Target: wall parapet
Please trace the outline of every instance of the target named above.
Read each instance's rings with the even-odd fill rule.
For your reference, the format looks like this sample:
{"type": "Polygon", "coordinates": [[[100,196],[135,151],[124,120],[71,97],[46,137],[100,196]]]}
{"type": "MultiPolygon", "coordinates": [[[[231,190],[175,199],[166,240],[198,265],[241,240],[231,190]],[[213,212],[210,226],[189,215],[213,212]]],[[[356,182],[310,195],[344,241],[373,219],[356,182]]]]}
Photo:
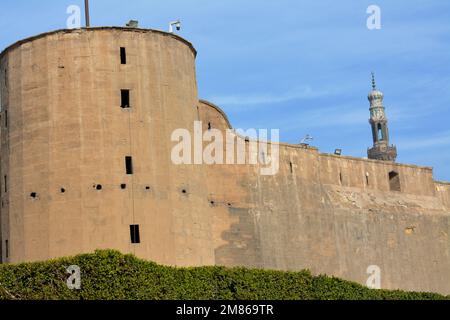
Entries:
{"type": "Polygon", "coordinates": [[[60,29],[43,33],[33,36],[25,38],[14,43],[10,45],[0,52],[0,59],[8,52],[13,49],[25,43],[31,42],[38,39],[48,36],[60,33],[78,33],[95,31],[104,30],[116,30],[128,32],[149,33],[155,33],[167,36],[175,39],[187,45],[192,51],[195,57],[197,56],[197,52],[192,43],[185,39],[175,34],[153,29],[133,28],[129,27],[107,26],[103,26],[101,27],[94,27],[74,29],[60,29]]]}
{"type": "Polygon", "coordinates": [[[372,159],[356,157],[352,156],[336,155],[328,153],[320,153],[320,156],[339,158],[357,161],[361,161],[369,163],[376,163],[386,165],[391,165],[401,167],[405,167],[433,171],[433,168],[428,166],[421,166],[417,165],[400,163],[396,162],[389,162],[381,160],[372,159]]]}

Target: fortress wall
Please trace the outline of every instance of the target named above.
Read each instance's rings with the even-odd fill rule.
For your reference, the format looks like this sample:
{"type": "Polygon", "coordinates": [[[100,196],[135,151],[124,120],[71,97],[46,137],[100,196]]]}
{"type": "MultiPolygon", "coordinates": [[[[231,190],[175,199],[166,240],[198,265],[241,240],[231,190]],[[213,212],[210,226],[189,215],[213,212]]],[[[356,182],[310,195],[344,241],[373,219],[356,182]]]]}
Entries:
{"type": "MultiPolygon", "coordinates": [[[[319,154],[317,149],[311,147],[305,148],[299,145],[294,145],[280,144],[280,150],[294,150],[297,152],[288,152],[284,158],[280,156],[280,168],[283,174],[289,173],[291,164],[297,175],[308,179],[313,178],[317,178],[317,182],[347,187],[352,187],[371,190],[390,191],[389,176],[389,172],[394,171],[398,173],[400,177],[401,192],[411,194],[426,196],[435,196],[435,187],[431,168],[380,161],[327,154],[319,154]],[[310,159],[314,159],[314,161],[306,162],[297,156],[305,152],[308,154],[310,159]]],[[[203,121],[203,129],[205,132],[208,128],[208,123],[214,128],[224,131],[232,128],[228,119],[221,109],[208,101],[199,101],[199,119],[203,121]]]]}
{"type": "Polygon", "coordinates": [[[436,213],[422,206],[422,202],[398,196],[385,204],[382,203],[393,196],[388,193],[375,193],[370,196],[360,195],[363,191],[353,188],[348,190],[341,188],[335,189],[297,179],[292,179],[282,176],[260,179],[251,197],[255,203],[248,213],[255,218],[255,238],[259,239],[260,259],[256,264],[269,268],[293,270],[309,268],[316,274],[324,273],[337,276],[364,284],[368,277],[366,271],[368,266],[377,264],[382,270],[382,288],[432,291],[450,293],[450,286],[447,280],[450,273],[449,214],[436,213]],[[380,202],[372,201],[371,197],[379,198],[380,202]]]}
{"type": "Polygon", "coordinates": [[[2,172],[7,172],[10,201],[6,210],[2,210],[2,222],[10,219],[7,226],[10,249],[9,262],[41,260],[104,248],[114,248],[166,264],[210,264],[214,262],[213,251],[205,245],[211,237],[206,211],[209,207],[206,200],[203,174],[198,166],[181,167],[173,165],[170,159],[170,138],[173,131],[195,121],[197,116],[196,107],[198,101],[195,74],[195,52],[190,45],[174,36],[159,32],[104,28],[86,30],[61,31],[40,36],[13,46],[1,55],[8,61],[9,96],[7,100],[9,121],[8,136],[2,146],[2,172]],[[130,228],[132,224],[140,224],[141,245],[130,244],[130,228]],[[120,109],[120,89],[130,89],[131,109],[120,109]],[[125,156],[133,156],[133,176],[125,173],[125,156]],[[126,47],[128,64],[120,65],[119,47],[126,47]],[[126,189],[121,190],[121,184],[126,184],[126,189]],[[30,196],[35,191],[36,199],[30,196]],[[188,193],[182,194],[183,187],[188,193]]]}
{"type": "Polygon", "coordinates": [[[322,183],[369,189],[374,189],[382,191],[390,191],[389,180],[389,172],[394,171],[398,173],[400,177],[401,192],[410,194],[434,196],[435,192],[433,177],[431,168],[400,164],[380,161],[363,159],[324,154],[320,154],[321,173],[320,174],[322,183]]]}
{"type": "MultiPolygon", "coordinates": [[[[313,273],[334,275],[364,284],[368,277],[367,268],[374,264],[381,268],[382,288],[432,291],[450,294],[450,285],[447,280],[450,273],[450,248],[448,236],[450,231],[450,213],[442,210],[442,202],[427,188],[431,173],[428,168],[424,168],[319,154],[316,150],[284,145],[280,146],[280,172],[274,176],[260,176],[259,167],[238,165],[207,166],[208,174],[207,188],[217,202],[213,208],[215,256],[216,264],[230,266],[247,266],[285,270],[311,269],[313,273]],[[396,170],[402,175],[412,175],[401,181],[404,192],[389,192],[388,176],[389,170],[396,170]],[[365,171],[369,173],[371,186],[365,185],[365,171]],[[343,184],[339,182],[339,171],[343,171],[343,184]],[[410,184],[421,184],[419,189],[410,184]],[[290,163],[294,166],[291,172],[290,163]]],[[[226,121],[220,121],[220,111],[201,103],[200,118],[207,120],[216,119],[215,126],[226,129],[226,121]]]]}
{"type": "MultiPolygon", "coordinates": [[[[449,213],[428,208],[428,201],[437,201],[431,197],[421,197],[394,192],[374,190],[367,194],[360,188],[322,185],[316,180],[282,172],[275,176],[261,177],[257,170],[247,170],[246,174],[234,175],[242,186],[246,183],[250,186],[244,194],[248,201],[228,210],[229,230],[221,230],[221,243],[216,249],[216,263],[228,265],[247,265],[271,269],[290,270],[311,269],[313,273],[334,275],[364,284],[368,277],[367,268],[371,265],[379,266],[382,273],[382,288],[420,290],[450,293],[450,286],[447,280],[450,273],[450,247],[449,242],[450,220],[449,213]]],[[[317,161],[291,149],[282,149],[282,159],[295,159],[311,169],[317,161]]],[[[226,190],[220,191],[222,184],[216,184],[214,193],[227,194],[226,190]]],[[[219,217],[223,224],[224,214],[222,209],[219,217]]]]}
{"type": "Polygon", "coordinates": [[[436,193],[437,195],[441,200],[443,204],[447,210],[450,210],[450,183],[442,182],[435,182],[436,193]]]}

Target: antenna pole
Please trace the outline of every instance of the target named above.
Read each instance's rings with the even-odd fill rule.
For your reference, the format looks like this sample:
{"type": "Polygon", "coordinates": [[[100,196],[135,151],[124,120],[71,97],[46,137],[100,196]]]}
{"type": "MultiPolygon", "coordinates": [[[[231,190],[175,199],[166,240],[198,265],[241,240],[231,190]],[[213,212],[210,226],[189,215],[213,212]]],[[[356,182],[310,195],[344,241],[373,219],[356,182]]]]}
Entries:
{"type": "Polygon", "coordinates": [[[90,27],[90,23],[89,8],[89,0],[85,0],[85,12],[86,26],[87,28],[90,27]]]}

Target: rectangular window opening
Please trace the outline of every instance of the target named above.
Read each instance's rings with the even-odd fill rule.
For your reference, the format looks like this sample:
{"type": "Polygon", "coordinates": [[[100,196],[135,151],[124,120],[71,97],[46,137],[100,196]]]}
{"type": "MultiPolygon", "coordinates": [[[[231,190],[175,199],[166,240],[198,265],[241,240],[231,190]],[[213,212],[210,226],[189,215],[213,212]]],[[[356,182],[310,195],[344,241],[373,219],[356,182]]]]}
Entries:
{"type": "Polygon", "coordinates": [[[133,173],[133,164],[132,157],[130,156],[126,156],[125,158],[126,174],[128,175],[132,175],[133,173]]]}
{"type": "Polygon", "coordinates": [[[4,179],[4,192],[7,193],[7,177],[5,174],[4,179]]]}
{"type": "Polygon", "coordinates": [[[130,231],[131,243],[134,244],[139,244],[140,242],[140,236],[139,225],[130,225],[130,231]]]}
{"type": "Polygon", "coordinates": [[[390,190],[393,191],[401,191],[400,178],[399,173],[392,171],[393,172],[389,172],[389,182],[390,190]]]}
{"type": "Polygon", "coordinates": [[[5,110],[5,128],[9,127],[8,126],[8,112],[9,111],[5,110]]]}
{"type": "Polygon", "coordinates": [[[130,108],[130,90],[126,89],[122,89],[121,92],[121,108],[130,108]]]}
{"type": "Polygon", "coordinates": [[[9,244],[8,240],[5,240],[5,257],[8,258],[9,258],[9,244]]]}
{"type": "Polygon", "coordinates": [[[120,50],[120,54],[121,64],[125,65],[126,63],[127,65],[126,49],[125,47],[121,47],[120,50]]]}

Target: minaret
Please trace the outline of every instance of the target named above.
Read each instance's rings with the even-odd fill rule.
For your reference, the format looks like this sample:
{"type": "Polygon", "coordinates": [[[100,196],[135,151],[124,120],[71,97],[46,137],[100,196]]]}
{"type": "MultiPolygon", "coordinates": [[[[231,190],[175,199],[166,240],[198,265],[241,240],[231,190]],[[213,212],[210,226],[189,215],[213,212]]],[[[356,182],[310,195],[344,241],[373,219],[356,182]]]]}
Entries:
{"type": "Polygon", "coordinates": [[[368,150],[368,158],[378,160],[391,161],[395,162],[397,155],[397,148],[393,145],[389,145],[389,139],[388,122],[383,104],[383,93],[376,88],[374,73],[372,73],[372,91],[369,93],[368,98],[370,102],[370,116],[369,123],[371,124],[373,140],[373,147],[368,150]]]}

